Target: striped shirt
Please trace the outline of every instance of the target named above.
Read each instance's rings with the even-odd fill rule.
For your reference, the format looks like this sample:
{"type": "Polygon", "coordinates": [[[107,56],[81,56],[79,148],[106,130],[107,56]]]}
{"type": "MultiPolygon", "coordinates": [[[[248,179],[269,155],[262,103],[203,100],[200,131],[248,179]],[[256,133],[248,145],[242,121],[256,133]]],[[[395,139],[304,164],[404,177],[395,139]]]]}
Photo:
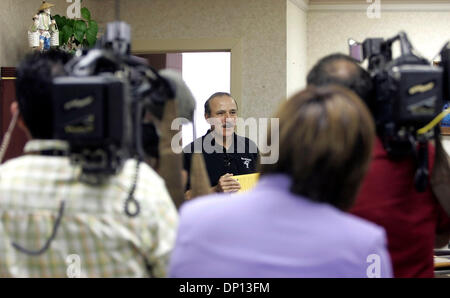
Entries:
{"type": "MultiPolygon", "coordinates": [[[[166,276],[166,269],[174,241],[178,218],[177,213],[162,179],[149,167],[143,163],[139,166],[139,176],[134,196],[140,205],[140,214],[133,218],[126,216],[124,210],[124,205],[133,184],[136,168],[136,161],[128,160],[119,174],[110,177],[101,185],[90,185],[80,181],[81,168],[70,164],[69,158],[62,156],[50,156],[30,154],[9,161],[0,166],[0,277],[142,277],[149,276],[162,277],[166,276]],[[45,252],[37,256],[31,256],[16,249],[11,243],[15,243],[29,250],[40,250],[51,236],[62,200],[65,206],[61,221],[54,238],[45,252]]],[[[25,152],[53,149],[62,144],[58,141],[33,140],[27,143],[25,152]]]]}

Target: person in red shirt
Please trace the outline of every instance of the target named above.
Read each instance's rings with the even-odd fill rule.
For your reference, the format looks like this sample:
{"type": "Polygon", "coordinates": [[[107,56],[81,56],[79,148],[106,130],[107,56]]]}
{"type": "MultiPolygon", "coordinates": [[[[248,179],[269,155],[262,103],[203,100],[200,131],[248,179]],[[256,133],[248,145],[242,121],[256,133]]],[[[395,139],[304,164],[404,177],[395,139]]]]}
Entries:
{"type": "MultiPolygon", "coordinates": [[[[417,192],[414,185],[414,177],[416,169],[414,157],[409,155],[394,159],[390,157],[384,148],[381,139],[377,137],[374,148],[372,161],[354,205],[350,212],[375,223],[385,228],[388,240],[388,249],[392,260],[395,277],[434,277],[433,251],[434,247],[442,247],[450,242],[450,219],[443,209],[434,195],[429,182],[427,189],[423,192],[417,192]]],[[[373,114],[374,108],[372,97],[372,81],[370,75],[351,57],[341,54],[332,54],[321,59],[309,73],[307,78],[308,84],[318,86],[330,84],[339,84],[351,89],[361,97],[373,114]]],[[[432,172],[435,152],[434,148],[430,143],[429,148],[429,171],[432,172]]]]}

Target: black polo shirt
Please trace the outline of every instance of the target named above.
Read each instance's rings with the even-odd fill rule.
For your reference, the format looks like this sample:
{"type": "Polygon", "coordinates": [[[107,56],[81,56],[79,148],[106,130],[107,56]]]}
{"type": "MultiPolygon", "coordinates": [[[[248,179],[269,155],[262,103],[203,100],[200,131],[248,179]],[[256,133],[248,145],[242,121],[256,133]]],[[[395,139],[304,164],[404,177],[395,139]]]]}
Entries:
{"type": "Polygon", "coordinates": [[[227,151],[221,144],[216,144],[215,140],[210,130],[202,137],[197,139],[188,145],[183,149],[184,155],[184,167],[188,173],[189,176],[187,185],[187,189],[190,189],[190,171],[192,155],[193,152],[202,152],[205,162],[211,186],[216,186],[220,178],[220,177],[227,173],[231,173],[234,175],[239,175],[255,173],[258,160],[258,150],[256,144],[248,138],[239,136],[235,134],[233,136],[232,143],[227,151]]]}

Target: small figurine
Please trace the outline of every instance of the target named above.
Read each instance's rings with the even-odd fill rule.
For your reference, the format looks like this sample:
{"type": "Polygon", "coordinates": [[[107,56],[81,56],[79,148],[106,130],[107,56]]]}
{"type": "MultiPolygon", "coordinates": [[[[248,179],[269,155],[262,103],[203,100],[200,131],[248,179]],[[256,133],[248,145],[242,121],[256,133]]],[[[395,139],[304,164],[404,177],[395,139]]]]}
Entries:
{"type": "Polygon", "coordinates": [[[50,46],[57,46],[59,43],[58,37],[59,33],[57,29],[55,20],[52,19],[51,14],[51,9],[49,9],[55,5],[44,1],[43,1],[41,6],[39,7],[38,12],[33,18],[33,24],[30,29],[29,36],[30,47],[36,48],[41,51],[45,51],[50,49],[50,46]]]}

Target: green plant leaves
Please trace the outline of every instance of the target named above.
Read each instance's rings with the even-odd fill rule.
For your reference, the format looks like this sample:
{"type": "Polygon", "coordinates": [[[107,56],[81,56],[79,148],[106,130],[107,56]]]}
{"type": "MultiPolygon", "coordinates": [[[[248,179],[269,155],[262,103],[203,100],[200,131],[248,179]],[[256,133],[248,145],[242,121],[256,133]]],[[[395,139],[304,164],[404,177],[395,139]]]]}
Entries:
{"type": "Polygon", "coordinates": [[[82,19],[74,20],[76,19],[70,19],[64,16],[57,15],[53,16],[60,32],[59,35],[59,40],[61,47],[71,42],[70,39],[73,35],[75,44],[81,44],[86,47],[90,47],[94,46],[97,40],[98,29],[98,22],[91,20],[91,16],[90,12],[87,8],[83,7],[81,10],[82,19]]]}
{"type": "Polygon", "coordinates": [[[60,41],[60,45],[63,45],[67,43],[69,39],[73,34],[73,28],[68,24],[67,24],[63,26],[63,27],[60,31],[60,36],[59,34],[60,41]]]}
{"type": "Polygon", "coordinates": [[[73,28],[75,24],[76,20],[75,22],[75,19],[67,19],[67,24],[68,24],[73,28]]]}
{"type": "Polygon", "coordinates": [[[66,18],[64,17],[59,16],[61,15],[57,15],[53,16],[53,17],[56,23],[58,28],[61,29],[63,28],[66,23],[66,18]]]}
{"type": "Polygon", "coordinates": [[[74,31],[73,33],[75,38],[78,42],[82,43],[87,29],[87,25],[86,25],[85,21],[81,20],[76,20],[78,21],[75,21],[74,31]]]}
{"type": "Polygon", "coordinates": [[[91,20],[90,22],[89,20],[89,27],[87,28],[86,35],[86,39],[90,47],[94,46],[97,39],[98,27],[98,26],[97,22],[91,20]]]}
{"type": "Polygon", "coordinates": [[[92,20],[91,19],[91,15],[90,12],[87,8],[83,7],[82,9],[81,7],[81,14],[84,19],[88,21],[92,20]]]}

